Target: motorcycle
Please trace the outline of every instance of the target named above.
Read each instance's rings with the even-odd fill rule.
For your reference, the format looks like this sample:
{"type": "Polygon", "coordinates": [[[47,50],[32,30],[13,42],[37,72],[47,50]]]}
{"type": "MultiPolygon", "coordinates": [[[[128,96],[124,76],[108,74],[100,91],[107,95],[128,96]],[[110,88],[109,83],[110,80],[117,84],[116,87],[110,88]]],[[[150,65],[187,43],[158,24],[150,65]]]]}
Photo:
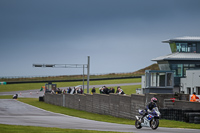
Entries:
{"type": "Polygon", "coordinates": [[[146,116],[142,117],[145,112],[145,111],[139,109],[139,114],[142,116],[134,116],[136,117],[135,126],[137,129],[141,129],[143,127],[150,127],[154,130],[158,128],[159,124],[159,118],[161,114],[160,113],[157,107],[154,107],[151,112],[149,112],[146,116]]]}

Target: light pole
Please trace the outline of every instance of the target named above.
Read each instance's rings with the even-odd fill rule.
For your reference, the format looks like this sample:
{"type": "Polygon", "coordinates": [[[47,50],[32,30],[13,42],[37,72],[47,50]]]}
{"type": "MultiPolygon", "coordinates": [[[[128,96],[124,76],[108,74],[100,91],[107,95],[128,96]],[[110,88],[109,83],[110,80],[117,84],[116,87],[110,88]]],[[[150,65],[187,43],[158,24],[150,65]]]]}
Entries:
{"type": "Polygon", "coordinates": [[[87,68],[87,93],[89,93],[89,82],[90,78],[89,80],[90,76],[90,71],[89,73],[90,69],[90,56],[88,56],[88,64],[33,64],[33,67],[44,67],[59,68],[83,68],[83,92],[84,90],[84,68],[87,68]]]}
{"type": "Polygon", "coordinates": [[[90,72],[90,56],[88,56],[88,60],[87,69],[87,93],[89,93],[89,86],[90,72]]]}

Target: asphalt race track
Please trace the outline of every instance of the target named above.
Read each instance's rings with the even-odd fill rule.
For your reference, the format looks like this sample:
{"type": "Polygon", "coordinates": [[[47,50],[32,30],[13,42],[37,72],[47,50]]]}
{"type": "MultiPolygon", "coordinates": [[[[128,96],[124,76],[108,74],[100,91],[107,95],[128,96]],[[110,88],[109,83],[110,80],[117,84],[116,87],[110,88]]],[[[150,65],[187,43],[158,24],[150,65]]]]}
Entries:
{"type": "Polygon", "coordinates": [[[149,128],[143,128],[139,130],[137,129],[132,125],[116,124],[112,123],[102,122],[90,120],[74,117],[51,112],[47,111],[41,109],[12,99],[0,99],[0,122],[1,124],[20,125],[39,126],[44,127],[54,127],[72,129],[94,130],[105,131],[109,131],[130,132],[143,133],[147,132],[151,133],[155,132],[160,133],[170,133],[174,132],[179,133],[186,133],[190,132],[195,133],[199,133],[200,131],[200,130],[190,129],[185,129],[165,128],[159,127],[156,131],[149,128]]]}
{"type": "MultiPolygon", "coordinates": [[[[143,127],[142,129],[136,129],[134,125],[115,124],[113,123],[102,122],[90,120],[79,118],[51,112],[23,103],[16,100],[10,99],[0,99],[0,124],[21,125],[35,126],[48,127],[54,127],[70,129],[96,130],[103,131],[113,131],[124,132],[145,133],[155,133],[153,132],[160,133],[186,133],[190,132],[195,133],[200,133],[200,130],[192,129],[186,129],[166,128],[158,127],[157,131],[150,128],[143,127]]],[[[1,92],[0,95],[11,95],[18,94],[20,98],[21,97],[27,97],[38,98],[44,94],[44,91],[39,91],[39,89],[35,90],[20,91],[12,92],[1,92]]],[[[127,84],[113,84],[109,85],[105,85],[108,87],[113,86],[124,86],[127,84]]],[[[100,87],[103,85],[91,85],[90,88],[95,87],[100,87]]],[[[134,83],[130,84],[127,85],[133,85],[142,84],[140,83],[134,83]]],[[[64,89],[66,88],[62,88],[60,89],[64,89]]]]}

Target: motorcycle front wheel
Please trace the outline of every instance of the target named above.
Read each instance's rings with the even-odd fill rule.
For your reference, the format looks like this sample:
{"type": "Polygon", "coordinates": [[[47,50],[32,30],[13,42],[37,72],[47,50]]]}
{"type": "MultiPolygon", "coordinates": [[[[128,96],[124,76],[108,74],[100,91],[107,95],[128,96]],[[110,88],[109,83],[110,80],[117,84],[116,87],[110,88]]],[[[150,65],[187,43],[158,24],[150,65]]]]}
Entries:
{"type": "Polygon", "coordinates": [[[137,129],[141,129],[142,128],[141,124],[137,119],[135,122],[135,126],[137,129]]]}
{"type": "Polygon", "coordinates": [[[159,119],[157,119],[153,118],[150,122],[150,127],[154,130],[158,128],[159,124],[159,119]]]}

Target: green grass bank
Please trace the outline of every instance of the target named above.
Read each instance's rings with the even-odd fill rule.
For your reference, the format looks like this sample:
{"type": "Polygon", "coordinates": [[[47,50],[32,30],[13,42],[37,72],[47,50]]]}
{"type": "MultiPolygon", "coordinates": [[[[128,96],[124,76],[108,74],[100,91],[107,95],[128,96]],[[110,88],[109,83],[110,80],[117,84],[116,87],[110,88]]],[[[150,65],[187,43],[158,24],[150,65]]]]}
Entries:
{"type": "MultiPolygon", "coordinates": [[[[44,87],[45,83],[25,83],[23,84],[14,84],[0,85],[0,92],[18,91],[29,90],[36,89],[40,89],[43,85],[44,87]]],[[[109,80],[92,81],[90,81],[90,85],[100,85],[111,84],[128,83],[137,83],[141,82],[141,78],[135,78],[131,79],[125,79],[109,80]]],[[[81,85],[83,84],[83,82],[55,82],[52,84],[57,84],[57,88],[62,87],[67,87],[81,85]]],[[[86,82],[84,82],[84,86],[85,85],[88,83],[86,82]]]]}
{"type": "Polygon", "coordinates": [[[119,133],[121,132],[104,131],[100,131],[88,130],[72,129],[63,129],[59,128],[43,127],[27,126],[14,125],[10,125],[0,124],[0,133],[119,133]]]}

